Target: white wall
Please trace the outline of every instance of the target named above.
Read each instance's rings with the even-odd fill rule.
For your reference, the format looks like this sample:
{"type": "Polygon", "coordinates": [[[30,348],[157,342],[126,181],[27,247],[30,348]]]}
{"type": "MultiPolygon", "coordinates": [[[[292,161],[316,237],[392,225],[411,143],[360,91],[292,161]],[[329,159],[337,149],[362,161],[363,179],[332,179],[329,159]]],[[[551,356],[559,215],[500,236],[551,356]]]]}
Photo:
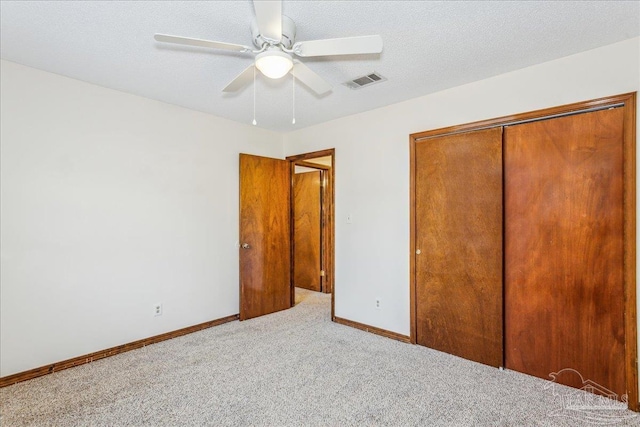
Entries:
{"type": "Polygon", "coordinates": [[[408,335],[410,331],[409,310],[409,134],[438,128],[640,90],[640,38],[626,41],[400,103],[307,128],[285,135],[285,154],[290,155],[335,147],[336,239],[335,315],[340,317],[408,335]],[[374,309],[374,302],[380,296],[382,309],[374,309]],[[351,212],[353,219],[352,224],[346,224],[346,217],[351,212]]]}
{"type": "Polygon", "coordinates": [[[180,328],[238,313],[238,249],[234,246],[238,235],[238,152],[245,152],[282,158],[282,135],[208,115],[115,91],[4,61],[0,62],[1,200],[0,377],[180,328]],[[165,314],[154,318],[151,307],[161,301],[165,314]]]}

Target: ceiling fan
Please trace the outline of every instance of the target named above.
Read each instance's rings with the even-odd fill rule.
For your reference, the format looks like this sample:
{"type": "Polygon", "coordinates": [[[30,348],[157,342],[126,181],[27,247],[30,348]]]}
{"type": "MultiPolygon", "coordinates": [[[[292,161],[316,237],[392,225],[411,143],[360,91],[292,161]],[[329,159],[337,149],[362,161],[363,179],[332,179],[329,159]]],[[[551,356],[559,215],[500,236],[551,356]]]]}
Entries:
{"type": "Polygon", "coordinates": [[[222,92],[236,92],[250,83],[255,76],[255,68],[268,78],[279,79],[290,73],[297,79],[319,95],[325,94],[331,90],[331,85],[305,65],[294,57],[310,57],[380,53],[382,49],[382,38],[378,35],[304,41],[296,42],[296,27],[293,20],[282,14],[282,0],[254,0],[255,19],[251,26],[252,40],[256,49],[244,45],[161,34],[155,34],[155,40],[162,42],[249,53],[255,54],[255,62],[244,70],[224,88],[222,92]]]}

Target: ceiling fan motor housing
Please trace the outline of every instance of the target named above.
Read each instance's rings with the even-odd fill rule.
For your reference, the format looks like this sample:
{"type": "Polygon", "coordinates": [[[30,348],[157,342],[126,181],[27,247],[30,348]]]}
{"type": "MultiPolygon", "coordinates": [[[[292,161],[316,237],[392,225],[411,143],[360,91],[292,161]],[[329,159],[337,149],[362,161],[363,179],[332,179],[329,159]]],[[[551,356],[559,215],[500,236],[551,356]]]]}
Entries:
{"type": "MultiPolygon", "coordinates": [[[[296,25],[292,19],[282,14],[282,37],[279,42],[287,49],[291,49],[295,41],[296,31],[296,25]]],[[[277,45],[279,41],[274,41],[263,38],[258,27],[256,20],[254,19],[251,24],[251,28],[253,44],[259,49],[261,49],[265,43],[271,45],[277,45]]]]}

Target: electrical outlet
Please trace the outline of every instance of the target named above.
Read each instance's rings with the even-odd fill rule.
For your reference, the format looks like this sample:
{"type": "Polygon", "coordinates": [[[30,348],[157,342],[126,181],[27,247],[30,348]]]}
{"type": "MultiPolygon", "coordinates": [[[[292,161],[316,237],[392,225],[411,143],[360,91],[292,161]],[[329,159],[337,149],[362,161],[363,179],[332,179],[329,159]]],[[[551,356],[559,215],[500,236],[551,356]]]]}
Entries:
{"type": "Polygon", "coordinates": [[[381,300],[380,298],[376,298],[375,303],[375,308],[377,309],[381,309],[381,300]]]}
{"type": "Polygon", "coordinates": [[[162,314],[162,303],[158,303],[154,305],[154,316],[161,316],[162,314]]]}

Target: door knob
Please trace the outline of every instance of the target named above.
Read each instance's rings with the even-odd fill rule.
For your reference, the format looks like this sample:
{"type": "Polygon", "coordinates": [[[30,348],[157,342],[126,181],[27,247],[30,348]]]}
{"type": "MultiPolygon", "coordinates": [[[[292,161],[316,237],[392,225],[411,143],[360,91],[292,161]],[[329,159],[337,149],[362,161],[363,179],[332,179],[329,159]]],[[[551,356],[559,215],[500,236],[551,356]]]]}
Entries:
{"type": "Polygon", "coordinates": [[[416,254],[419,254],[417,255],[421,254],[421,250],[419,249],[418,249],[416,250],[416,254]]]}
{"type": "Polygon", "coordinates": [[[247,243],[243,243],[241,246],[242,249],[249,249],[250,247],[251,246],[247,243]]]}

